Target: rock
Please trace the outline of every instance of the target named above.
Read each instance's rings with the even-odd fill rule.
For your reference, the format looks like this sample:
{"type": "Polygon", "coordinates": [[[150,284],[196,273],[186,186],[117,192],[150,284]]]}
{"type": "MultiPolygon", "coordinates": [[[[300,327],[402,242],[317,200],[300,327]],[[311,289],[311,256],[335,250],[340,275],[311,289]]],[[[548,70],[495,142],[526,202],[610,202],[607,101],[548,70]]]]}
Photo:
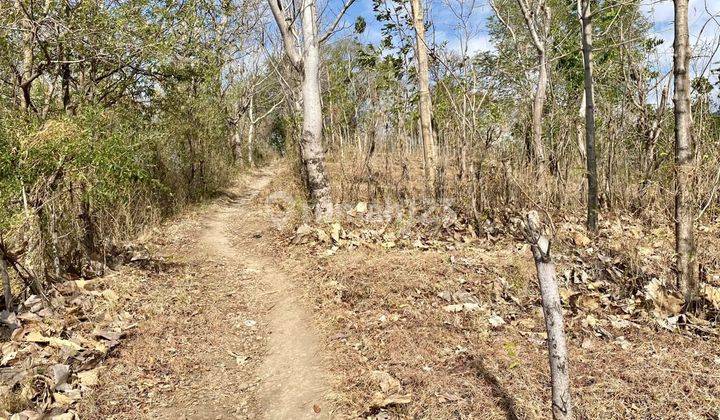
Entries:
{"type": "Polygon", "coordinates": [[[448,291],[442,291],[437,294],[437,296],[444,300],[448,302],[451,302],[452,300],[452,296],[450,292],[448,291]]]}
{"type": "Polygon", "coordinates": [[[43,414],[41,414],[31,410],[25,410],[21,412],[14,414],[10,417],[10,420],[40,420],[43,418],[43,414]]]}
{"type": "Polygon", "coordinates": [[[74,420],[78,418],[74,413],[69,412],[62,414],[54,415],[48,418],[48,420],[74,420]]]}
{"type": "Polygon", "coordinates": [[[30,308],[37,304],[42,302],[42,299],[36,295],[31,295],[24,301],[23,305],[27,308],[30,308]]]}
{"type": "Polygon", "coordinates": [[[98,368],[97,368],[86,371],[77,373],[78,380],[83,387],[88,387],[95,386],[99,383],[98,376],[98,368]]]}

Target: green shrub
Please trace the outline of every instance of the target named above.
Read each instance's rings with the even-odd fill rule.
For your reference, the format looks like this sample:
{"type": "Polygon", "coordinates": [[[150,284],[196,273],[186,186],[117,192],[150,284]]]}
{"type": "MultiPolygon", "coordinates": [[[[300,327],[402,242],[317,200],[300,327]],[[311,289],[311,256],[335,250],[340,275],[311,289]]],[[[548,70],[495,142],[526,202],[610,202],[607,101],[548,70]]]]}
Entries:
{"type": "Polygon", "coordinates": [[[137,234],[142,227],[177,211],[187,204],[209,196],[226,183],[231,175],[232,159],[228,142],[227,121],[222,106],[216,101],[202,98],[180,99],[183,95],[173,95],[174,99],[159,102],[152,110],[130,106],[107,109],[86,107],[78,115],[53,118],[41,123],[10,114],[0,115],[0,225],[6,239],[17,244],[26,243],[27,259],[48,270],[58,259],[61,266],[58,272],[80,271],[90,258],[102,256],[115,243],[137,234]]]}

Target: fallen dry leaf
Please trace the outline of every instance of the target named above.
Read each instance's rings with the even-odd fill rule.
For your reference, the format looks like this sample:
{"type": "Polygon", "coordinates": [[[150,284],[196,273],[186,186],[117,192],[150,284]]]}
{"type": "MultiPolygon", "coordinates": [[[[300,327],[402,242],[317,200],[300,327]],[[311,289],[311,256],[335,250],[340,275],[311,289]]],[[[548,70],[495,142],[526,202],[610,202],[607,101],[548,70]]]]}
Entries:
{"type": "Polygon", "coordinates": [[[498,315],[494,315],[490,317],[489,316],[488,321],[493,328],[500,328],[503,324],[504,326],[505,322],[503,318],[498,315]]]}
{"type": "Polygon", "coordinates": [[[645,286],[645,295],[647,299],[653,303],[655,315],[660,318],[667,318],[668,316],[680,313],[683,305],[683,299],[676,295],[665,287],[665,284],[662,280],[655,278],[645,286]]]}

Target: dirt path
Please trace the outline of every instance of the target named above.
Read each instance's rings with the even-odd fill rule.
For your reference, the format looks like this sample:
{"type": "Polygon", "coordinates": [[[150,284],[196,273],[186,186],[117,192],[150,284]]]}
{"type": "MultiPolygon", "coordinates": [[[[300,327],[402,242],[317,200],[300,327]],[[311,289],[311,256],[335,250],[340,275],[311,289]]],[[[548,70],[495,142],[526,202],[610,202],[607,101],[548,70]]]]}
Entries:
{"type": "Polygon", "coordinates": [[[283,419],[328,418],[332,415],[326,400],[328,388],[319,338],[302,294],[295,286],[293,279],[277,268],[280,264],[269,256],[269,245],[262,235],[269,227],[260,207],[252,201],[271,180],[272,172],[259,172],[231,189],[226,198],[166,229],[160,251],[168,261],[177,262],[176,267],[151,278],[140,286],[137,295],[137,311],[145,317],[135,334],[109,363],[104,387],[98,390],[87,414],[92,418],[212,419],[254,418],[283,419]]]}

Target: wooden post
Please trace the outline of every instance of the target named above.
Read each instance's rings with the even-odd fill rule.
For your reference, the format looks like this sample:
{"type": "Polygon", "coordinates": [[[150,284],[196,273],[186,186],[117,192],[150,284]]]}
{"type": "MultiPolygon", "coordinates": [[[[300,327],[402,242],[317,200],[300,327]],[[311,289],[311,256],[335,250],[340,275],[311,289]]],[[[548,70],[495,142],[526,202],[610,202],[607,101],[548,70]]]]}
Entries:
{"type": "Polygon", "coordinates": [[[543,311],[546,327],[552,390],[552,411],[554,420],[568,420],[573,418],[572,413],[568,357],[563,322],[562,308],[555,273],[555,267],[550,255],[550,240],[543,234],[538,213],[531,210],[527,215],[526,234],[527,239],[530,244],[536,265],[542,300],[543,311]]]}

